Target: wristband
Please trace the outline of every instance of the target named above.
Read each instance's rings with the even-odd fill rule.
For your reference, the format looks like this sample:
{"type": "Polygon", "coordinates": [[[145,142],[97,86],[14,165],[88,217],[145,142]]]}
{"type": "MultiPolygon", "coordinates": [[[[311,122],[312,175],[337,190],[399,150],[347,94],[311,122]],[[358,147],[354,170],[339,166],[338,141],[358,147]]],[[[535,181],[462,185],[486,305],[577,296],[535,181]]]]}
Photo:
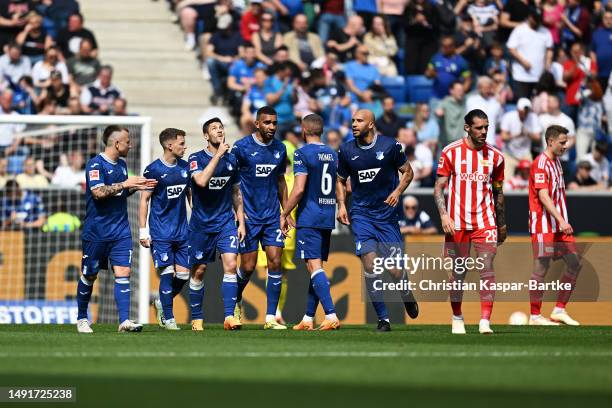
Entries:
{"type": "Polygon", "coordinates": [[[145,228],[140,228],[139,231],[139,240],[144,240],[152,238],[150,236],[149,230],[146,226],[145,228]]]}

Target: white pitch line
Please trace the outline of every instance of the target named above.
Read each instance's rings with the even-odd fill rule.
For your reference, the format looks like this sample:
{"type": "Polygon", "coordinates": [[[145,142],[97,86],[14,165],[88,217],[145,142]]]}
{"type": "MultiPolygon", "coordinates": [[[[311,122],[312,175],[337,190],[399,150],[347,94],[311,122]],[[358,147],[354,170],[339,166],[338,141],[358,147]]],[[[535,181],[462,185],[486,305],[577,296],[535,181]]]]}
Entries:
{"type": "Polygon", "coordinates": [[[260,352],[256,351],[250,352],[171,352],[148,351],[126,352],[56,351],[34,352],[0,352],[0,358],[256,358],[276,359],[291,358],[418,358],[522,358],[545,357],[565,357],[569,358],[584,357],[612,357],[612,350],[610,351],[508,351],[474,352],[465,351],[451,352],[442,351],[386,352],[344,352],[340,351],[320,352],[260,352]]]}

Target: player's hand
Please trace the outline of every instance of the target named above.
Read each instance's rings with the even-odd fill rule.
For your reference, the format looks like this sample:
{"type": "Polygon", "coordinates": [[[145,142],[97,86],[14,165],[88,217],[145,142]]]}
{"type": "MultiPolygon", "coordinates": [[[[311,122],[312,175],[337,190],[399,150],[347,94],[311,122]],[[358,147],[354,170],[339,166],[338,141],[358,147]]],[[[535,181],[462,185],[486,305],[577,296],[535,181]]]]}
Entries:
{"type": "Polygon", "coordinates": [[[455,233],[454,223],[452,221],[449,215],[445,214],[445,215],[441,216],[441,220],[442,228],[445,234],[448,235],[454,235],[455,233]]]}
{"type": "Polygon", "coordinates": [[[565,234],[568,235],[572,235],[573,233],[573,228],[570,224],[565,221],[562,221],[559,226],[560,230],[565,234]]]}
{"type": "Polygon", "coordinates": [[[140,176],[129,176],[123,183],[124,188],[129,188],[139,190],[154,188],[157,184],[157,180],[153,179],[148,179],[144,177],[140,176]]]}
{"type": "Polygon", "coordinates": [[[497,234],[497,239],[498,245],[500,245],[506,240],[507,236],[507,226],[505,225],[503,226],[498,227],[497,234]]]}
{"type": "Polygon", "coordinates": [[[286,238],[287,236],[289,231],[291,227],[290,226],[288,222],[287,217],[282,214],[281,213],[280,220],[280,228],[282,233],[286,238]]]}
{"type": "Polygon", "coordinates": [[[398,192],[394,190],[386,199],[384,202],[388,205],[392,207],[395,207],[399,201],[399,196],[400,196],[399,192],[398,192]]]}
{"type": "Polygon", "coordinates": [[[230,145],[225,143],[221,143],[218,149],[216,154],[218,157],[222,157],[224,154],[230,150],[230,145]]]}
{"type": "Polygon", "coordinates": [[[240,222],[237,228],[237,237],[239,242],[243,242],[246,236],[246,229],[244,224],[240,222]]]}
{"type": "Polygon", "coordinates": [[[146,248],[150,248],[151,242],[151,240],[149,239],[140,239],[139,241],[141,246],[145,247],[146,248]]]}
{"type": "Polygon", "coordinates": [[[342,224],[346,225],[350,225],[350,223],[347,210],[346,211],[346,207],[343,206],[338,209],[337,218],[337,220],[342,224]]]}

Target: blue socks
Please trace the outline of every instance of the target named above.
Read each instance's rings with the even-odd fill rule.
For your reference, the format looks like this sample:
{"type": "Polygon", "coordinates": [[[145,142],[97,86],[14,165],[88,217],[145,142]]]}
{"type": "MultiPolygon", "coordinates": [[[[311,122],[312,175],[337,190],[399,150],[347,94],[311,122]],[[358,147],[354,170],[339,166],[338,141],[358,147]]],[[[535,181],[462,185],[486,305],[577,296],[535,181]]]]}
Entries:
{"type": "Polygon", "coordinates": [[[242,299],[242,295],[244,290],[248,283],[249,283],[252,272],[244,271],[242,271],[239,267],[237,270],[237,279],[238,293],[237,300],[239,303],[242,299]]]}
{"type": "Polygon", "coordinates": [[[316,295],[319,299],[326,315],[329,315],[335,313],[334,305],[331,297],[330,290],[330,285],[326,275],[323,269],[318,269],[312,273],[311,278],[311,285],[316,295]]]}
{"type": "Polygon", "coordinates": [[[78,314],[77,319],[83,319],[88,318],[87,314],[88,308],[88,304],[90,300],[93,289],[93,282],[88,281],[84,276],[81,276],[78,282],[76,300],[77,298],[78,314]]]}
{"type": "Polygon", "coordinates": [[[375,310],[379,320],[388,320],[389,317],[387,309],[383,299],[383,291],[374,289],[374,282],[381,279],[381,275],[364,273],[365,279],[365,288],[368,293],[368,295],[375,310]]]}
{"type": "Polygon", "coordinates": [[[159,293],[160,302],[161,302],[163,310],[163,314],[165,319],[174,319],[173,310],[173,290],[172,286],[174,269],[170,267],[165,268],[160,276],[159,293]]]}
{"type": "Polygon", "coordinates": [[[195,281],[191,278],[189,286],[189,297],[191,309],[191,319],[203,319],[203,304],[202,306],[204,295],[204,283],[195,281]]]}
{"type": "Polygon", "coordinates": [[[237,302],[238,293],[238,289],[237,276],[234,274],[229,274],[225,273],[223,278],[222,287],[222,291],[224,310],[224,317],[233,316],[235,307],[237,302]]]}
{"type": "Polygon", "coordinates": [[[319,299],[312,285],[313,283],[311,278],[309,285],[309,289],[308,292],[306,309],[305,316],[310,318],[314,318],[319,301],[319,299]]]}
{"type": "Polygon", "coordinates": [[[267,280],[266,290],[267,300],[267,307],[266,318],[270,317],[274,320],[280,296],[281,291],[282,279],[282,275],[280,271],[268,271],[267,280]]]}
{"type": "Polygon", "coordinates": [[[115,277],[114,292],[117,309],[119,316],[119,322],[121,323],[129,319],[130,303],[130,282],[129,277],[115,277]]]}

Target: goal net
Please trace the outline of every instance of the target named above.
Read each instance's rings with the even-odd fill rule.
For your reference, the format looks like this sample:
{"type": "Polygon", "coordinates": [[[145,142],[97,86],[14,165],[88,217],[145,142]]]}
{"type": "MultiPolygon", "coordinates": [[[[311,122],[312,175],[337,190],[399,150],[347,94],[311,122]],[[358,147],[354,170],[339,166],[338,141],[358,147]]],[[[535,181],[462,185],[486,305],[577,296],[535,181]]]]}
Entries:
{"type": "MultiPolygon", "coordinates": [[[[134,117],[75,116],[0,115],[0,170],[0,316],[0,323],[76,323],[76,287],[80,274],[82,254],[80,237],[85,214],[85,163],[102,150],[101,136],[105,127],[114,123],[129,128],[132,147],[126,160],[130,174],[142,174],[145,166],[150,162],[151,150],[150,118],[134,117]]],[[[139,195],[135,194],[128,198],[128,209],[133,241],[131,318],[147,323],[149,314],[149,255],[146,249],[139,247],[137,217],[139,195]]],[[[117,318],[113,289],[113,277],[111,273],[100,273],[95,285],[89,310],[90,318],[95,322],[116,322],[117,318]]]]}

